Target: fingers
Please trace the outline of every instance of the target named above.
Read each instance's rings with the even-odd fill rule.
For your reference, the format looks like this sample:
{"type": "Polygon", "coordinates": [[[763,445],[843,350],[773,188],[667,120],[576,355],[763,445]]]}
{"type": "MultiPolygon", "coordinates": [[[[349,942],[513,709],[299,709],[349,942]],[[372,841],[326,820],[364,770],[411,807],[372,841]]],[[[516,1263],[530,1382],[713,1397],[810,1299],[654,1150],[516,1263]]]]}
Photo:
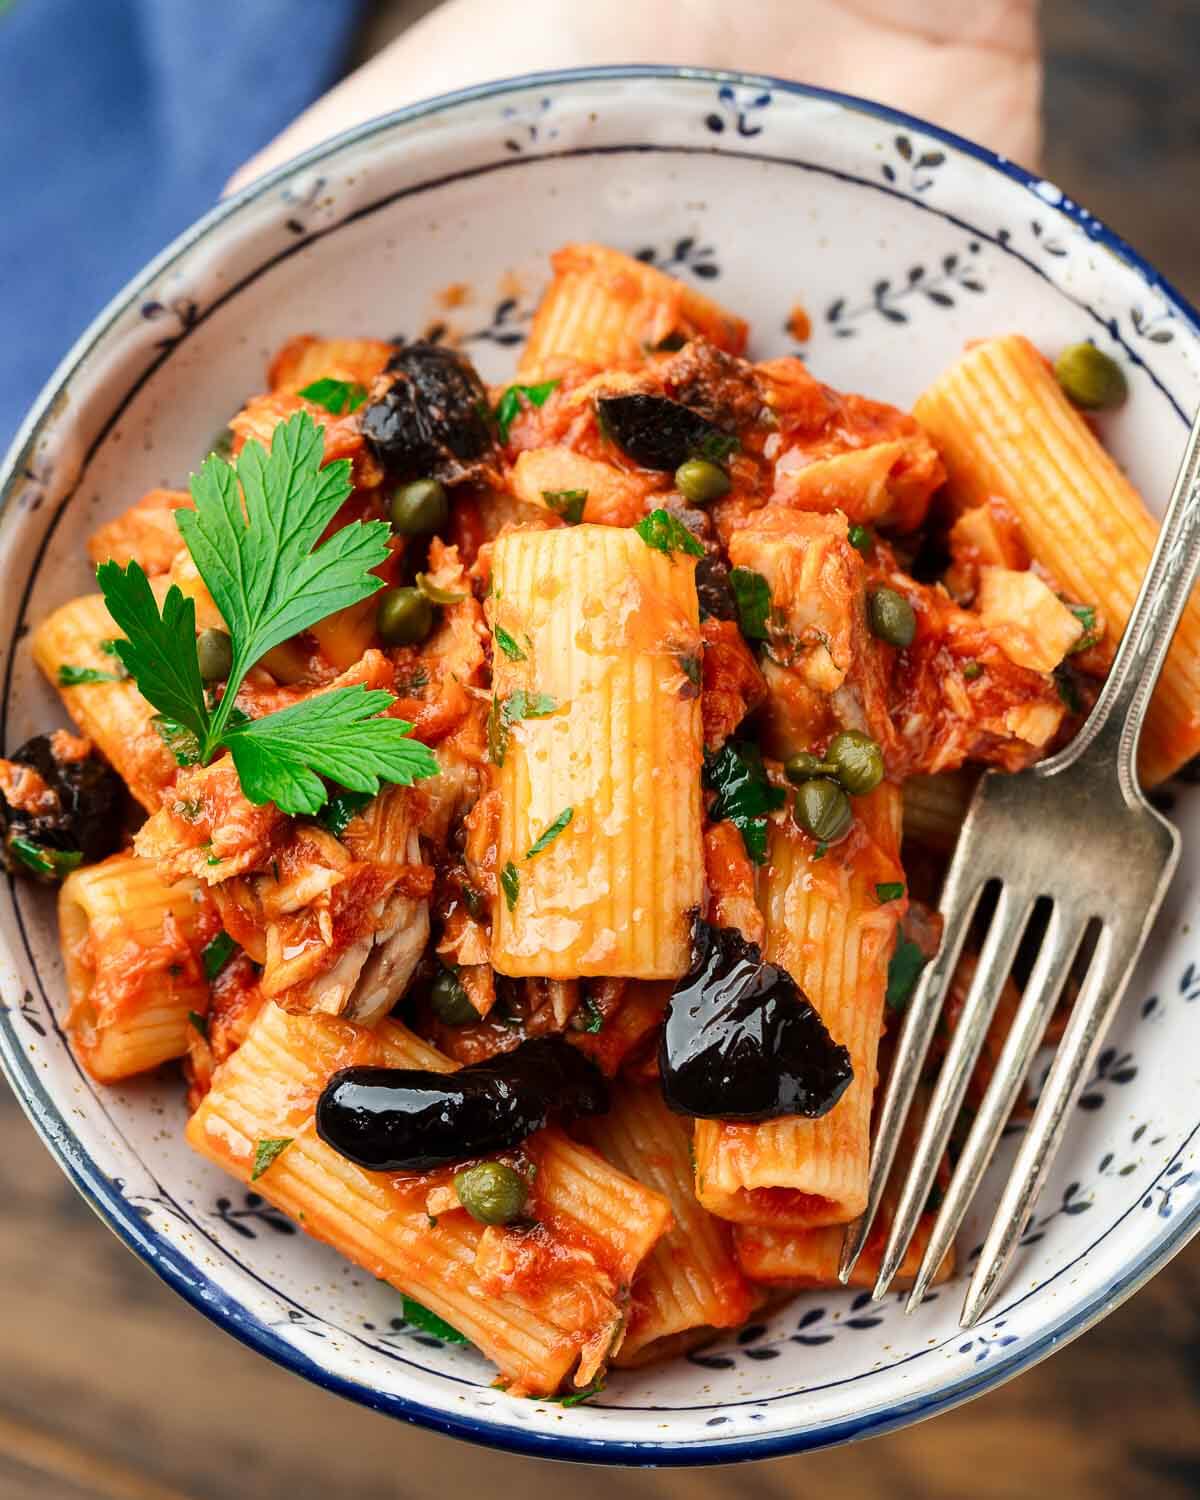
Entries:
{"type": "Polygon", "coordinates": [[[976,139],[1019,161],[1035,166],[1040,148],[1040,61],[1037,49],[1034,0],[981,0],[964,7],[959,0],[930,0],[921,8],[900,0],[747,0],[733,8],[724,0],[657,0],[651,5],[613,5],[607,0],[523,0],[520,5],[498,6],[494,0],[448,0],[330,92],[234,176],[229,192],[341,131],[424,98],[493,79],[548,69],[621,63],[651,57],[677,64],[768,73],[881,100],[976,139]]]}

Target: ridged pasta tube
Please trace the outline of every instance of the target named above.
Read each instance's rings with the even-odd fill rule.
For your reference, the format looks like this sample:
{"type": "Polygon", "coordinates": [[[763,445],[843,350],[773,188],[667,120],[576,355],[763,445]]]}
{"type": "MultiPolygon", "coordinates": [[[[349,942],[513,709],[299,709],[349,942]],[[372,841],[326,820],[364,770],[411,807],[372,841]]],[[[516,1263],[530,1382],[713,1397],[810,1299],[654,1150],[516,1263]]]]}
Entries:
{"type": "Polygon", "coordinates": [[[120,668],[116,658],[106,653],[101,644],[119,634],[100,594],[77,597],[53,612],[36,627],[32,640],[33,659],[60,693],[67,711],[83,735],[87,736],[124,779],[134,796],[151,812],[160,808],[160,791],[173,781],[178,767],[152,722],[156,713],[131,680],[102,681],[71,686],[60,682],[60,667],[77,667],[112,673],[120,668]]]}
{"type": "Polygon", "coordinates": [[[622,1332],[622,1301],[638,1265],[670,1222],[670,1210],[660,1195],[630,1180],[592,1151],[551,1130],[530,1138],[523,1149],[536,1165],[529,1208],[544,1226],[539,1236],[482,1225],[461,1209],[426,1211],[430,1190],[446,1186],[453,1172],[418,1174],[373,1173],[356,1166],[319,1139],[313,1122],[316,1099],[332,1072],[354,1064],[453,1071],[453,1063],[394,1021],[372,1030],[327,1016],[290,1014],[269,1003],[239,1050],[224,1064],[186,1130],[190,1145],[244,1182],[251,1181],[261,1141],[288,1142],[255,1182],[255,1189],[315,1237],[442,1316],[493,1360],[515,1393],[551,1394],[571,1372],[594,1374],[622,1332]]]}
{"type": "MultiPolygon", "coordinates": [[[[1002,498],[1017,516],[1027,546],[1073,600],[1101,605],[1110,628],[1104,647],[1111,654],[1127,621],[1152,552],[1158,527],[1140,496],[1063,393],[1047,361],[1026,338],[1013,334],[976,343],[919,398],[914,413],[938,445],[949,475],[948,493],[957,507],[977,506],[993,496],[1002,498]]],[[[1147,784],[1164,780],[1200,750],[1200,604],[1194,597],[1183,615],[1150,707],[1140,744],[1140,771],[1147,784]]]]}
{"type": "Polygon", "coordinates": [[[492,961],[498,971],[512,976],[674,978],[687,971],[689,956],[689,912],[700,904],[703,887],[700,788],[702,732],[697,689],[700,641],[693,558],[654,550],[632,529],[582,525],[552,530],[508,533],[493,545],[493,593],[488,606],[495,637],[491,750],[501,796],[497,865],[501,890],[494,923],[492,961]]]}
{"type": "Polygon", "coordinates": [[[219,928],[213,907],[196,883],[186,879],[168,887],[161,882],[154,864],[128,852],[70,873],[59,894],[60,939],[66,969],[70,1009],[66,1026],[76,1052],[88,1072],[100,1082],[112,1082],[153,1068],[187,1052],[193,1017],[203,1017],[208,1008],[209,988],[201,960],[201,949],[219,928]]]}
{"type": "Polygon", "coordinates": [[[540,302],[518,368],[518,380],[527,381],[554,373],[562,361],[576,361],[602,367],[639,362],[666,339],[672,347],[697,334],[730,353],[740,354],[746,345],[747,324],[695,289],[644,262],[599,244],[570,244],[552,255],[554,277],[540,302]]]}
{"type": "Polygon", "coordinates": [[[855,799],[857,825],[847,840],[813,861],[814,845],[785,817],[773,821],[760,893],[766,924],[765,955],[790,973],[818,1010],[834,1039],[850,1050],[855,1079],[833,1110],[818,1119],[786,1117],[754,1125],[697,1120],[695,1142],[697,1196],[708,1210],[731,1220],[795,1229],[845,1223],[865,1207],[872,1105],[888,967],[905,899],[882,900],[879,888],[904,879],[898,860],[901,810],[900,788],[885,782],[867,797],[855,799]]]}

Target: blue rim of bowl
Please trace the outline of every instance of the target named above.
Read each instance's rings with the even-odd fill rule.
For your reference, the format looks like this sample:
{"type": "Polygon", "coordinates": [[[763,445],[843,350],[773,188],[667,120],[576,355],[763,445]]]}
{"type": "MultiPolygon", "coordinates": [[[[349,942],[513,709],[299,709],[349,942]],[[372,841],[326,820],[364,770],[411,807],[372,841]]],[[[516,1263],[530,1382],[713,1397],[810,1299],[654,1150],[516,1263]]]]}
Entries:
{"type": "MultiPolygon", "coordinates": [[[[986,1367],[938,1391],[887,1408],[763,1438],[699,1439],[688,1442],[633,1441],[531,1432],[446,1411],[342,1377],[304,1355],[207,1278],[144,1220],[79,1144],[0,1012],[0,1062],[17,1098],[53,1157],[98,1217],[169,1286],[213,1322],[287,1370],[358,1403],[434,1431],[519,1454],[601,1464],[684,1467],[779,1457],[887,1432],[946,1411],[1009,1380],[1094,1325],[1158,1272],[1200,1229],[1200,1200],[1124,1274],[1074,1313],[986,1367]]],[[[446,110],[535,88],[631,80],[678,81],[760,89],[824,102],[935,138],[1017,183],[1035,196],[1040,210],[1067,218],[1157,289],[1200,337],[1200,312],[1120,236],[1072,200],[1047,201],[1042,178],[969,139],[910,114],[870,100],[765,75],[663,65],[636,64],[529,73],[440,95],[375,119],[331,139],[264,175],[202,217],[153,260],[110,301],[60,363],[17,433],[0,468],[0,504],[6,504],[33,440],[73,374],[114,323],[170,266],[219,225],[298,174],[351,146],[446,110]]]]}

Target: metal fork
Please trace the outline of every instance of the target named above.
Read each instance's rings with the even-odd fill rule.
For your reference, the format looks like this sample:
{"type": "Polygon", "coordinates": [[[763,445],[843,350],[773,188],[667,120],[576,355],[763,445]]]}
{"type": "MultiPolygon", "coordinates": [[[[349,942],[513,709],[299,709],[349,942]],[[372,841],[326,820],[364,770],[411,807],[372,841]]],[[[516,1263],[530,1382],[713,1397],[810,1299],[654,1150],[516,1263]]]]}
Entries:
{"type": "Polygon", "coordinates": [[[1077,954],[1095,941],[1076,1000],[972,1275],[959,1321],[970,1328],[987,1308],[1013,1255],[1062,1140],[1065,1126],[1151,929],[1179,859],[1179,834],[1146,800],[1137,782],[1136,759],[1141,727],[1169,645],[1200,568],[1200,419],[1197,414],[1154,553],[1106,682],[1085,725],[1066,750],[1027,771],[983,776],[968,811],[941,896],[944,943],[921,977],[904,1019],[873,1147],[867,1209],[846,1231],[839,1273],[847,1281],[870,1231],[963,942],[988,888],[999,890],[974,976],[937,1080],[893,1220],[872,1296],[885,1296],[925,1207],[998,998],[1036,905],[1048,918],[1035,962],[993,1074],[954,1171],[908,1301],[908,1312],[920,1304],[951,1243],[990,1160],[1077,954]]]}

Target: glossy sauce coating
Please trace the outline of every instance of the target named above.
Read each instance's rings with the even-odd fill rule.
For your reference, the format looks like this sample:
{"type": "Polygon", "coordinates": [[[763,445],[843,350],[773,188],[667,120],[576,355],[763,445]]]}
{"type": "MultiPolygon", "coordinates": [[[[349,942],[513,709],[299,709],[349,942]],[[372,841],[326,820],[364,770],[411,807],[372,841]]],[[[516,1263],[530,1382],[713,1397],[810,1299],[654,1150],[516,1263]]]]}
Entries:
{"type": "Polygon", "coordinates": [[[664,1097],[672,1110],[689,1116],[735,1122],[753,1122],[793,1115],[819,1117],[832,1109],[854,1078],[848,1051],[834,1042],[817,1012],[785,971],[762,960],[760,949],[731,928],[716,928],[698,919],[694,928],[693,967],[673,992],[660,1044],[659,1063],[664,1097]]]}
{"type": "Polygon", "coordinates": [[[334,1074],[323,1090],[316,1109],[316,1130],[321,1139],[345,1157],[368,1170],[421,1172],[510,1149],[552,1120],[602,1112],[608,1105],[607,1085],[595,1065],[560,1038],[540,1038],[451,1074],[381,1067],[349,1067],[334,1074]]]}

